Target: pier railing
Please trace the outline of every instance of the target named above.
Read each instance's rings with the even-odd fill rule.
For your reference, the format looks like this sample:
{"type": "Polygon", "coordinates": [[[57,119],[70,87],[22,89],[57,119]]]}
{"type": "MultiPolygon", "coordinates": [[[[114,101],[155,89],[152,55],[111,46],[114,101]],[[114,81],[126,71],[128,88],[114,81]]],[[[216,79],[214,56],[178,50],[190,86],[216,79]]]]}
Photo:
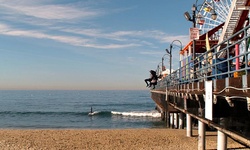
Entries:
{"type": "Polygon", "coordinates": [[[180,65],[180,68],[176,70],[162,80],[161,86],[172,87],[188,83],[204,81],[208,80],[221,79],[229,77],[237,77],[249,74],[250,68],[248,64],[250,60],[249,56],[250,50],[249,52],[250,35],[249,30],[250,26],[247,26],[226,40],[225,40],[217,45],[213,46],[209,51],[202,53],[196,54],[195,60],[190,61],[184,65],[180,65]],[[217,57],[224,52],[224,58],[217,57]],[[232,41],[236,38],[237,40],[232,41]]]}
{"type": "MultiPolygon", "coordinates": [[[[249,147],[250,134],[249,130],[250,94],[250,64],[248,64],[250,60],[250,52],[249,48],[250,40],[250,31],[249,33],[250,26],[247,26],[229,38],[216,45],[212,45],[211,49],[203,53],[195,54],[195,59],[191,60],[192,56],[186,56],[180,62],[180,67],[169,75],[162,79],[157,83],[156,88],[151,91],[152,95],[151,96],[157,105],[161,106],[163,112],[169,112],[169,106],[174,109],[178,110],[216,129],[221,132],[226,133],[227,135],[249,147]],[[213,110],[211,111],[212,115],[212,120],[210,120],[205,117],[206,110],[206,84],[208,80],[212,80],[212,104],[213,110]],[[218,57],[223,54],[224,57],[218,57]]],[[[169,115],[165,115],[166,119],[164,120],[169,120],[169,115]]]]}

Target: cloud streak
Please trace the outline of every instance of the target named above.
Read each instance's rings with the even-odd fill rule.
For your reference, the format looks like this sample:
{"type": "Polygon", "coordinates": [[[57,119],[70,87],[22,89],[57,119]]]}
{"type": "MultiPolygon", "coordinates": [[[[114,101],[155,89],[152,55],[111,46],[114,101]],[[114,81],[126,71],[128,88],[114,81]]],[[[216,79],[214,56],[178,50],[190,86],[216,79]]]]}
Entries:
{"type": "Polygon", "coordinates": [[[0,34],[2,35],[24,37],[31,38],[44,39],[48,39],[67,44],[75,46],[94,48],[103,49],[117,49],[146,46],[151,47],[157,47],[156,43],[167,43],[177,39],[183,40],[187,38],[187,36],[170,36],[162,31],[154,30],[134,31],[136,30],[128,31],[105,31],[105,29],[85,28],[84,27],[80,28],[75,26],[75,22],[80,22],[87,19],[92,20],[97,17],[100,17],[104,15],[102,9],[94,9],[86,6],[82,4],[79,6],[74,3],[66,4],[68,5],[56,4],[50,4],[49,0],[41,2],[37,0],[32,1],[28,0],[18,1],[14,0],[10,1],[6,1],[0,0],[0,7],[5,11],[1,13],[7,14],[5,17],[5,22],[0,22],[0,34]],[[15,25],[21,22],[23,24],[22,28],[15,25]],[[71,23],[70,20],[77,20],[71,23]]]}
{"type": "Polygon", "coordinates": [[[86,47],[104,49],[112,49],[123,48],[141,46],[138,44],[105,44],[101,45],[99,44],[93,43],[93,40],[89,39],[85,39],[80,37],[70,36],[61,36],[45,34],[37,31],[27,30],[18,30],[11,28],[7,25],[0,24],[0,34],[5,35],[11,36],[28,37],[42,39],[49,39],[64,43],[70,44],[70,45],[86,47]]]}
{"type": "Polygon", "coordinates": [[[46,4],[42,4],[38,2],[40,1],[36,1],[36,3],[29,1],[25,1],[21,3],[16,1],[11,1],[5,2],[7,1],[1,1],[1,3],[0,7],[2,8],[10,14],[13,15],[17,15],[15,14],[26,16],[42,19],[46,19],[51,20],[55,19],[58,20],[63,20],[85,18],[95,17],[100,15],[104,12],[93,10],[87,7],[78,7],[72,4],[71,6],[56,4],[58,5],[46,4]]]}

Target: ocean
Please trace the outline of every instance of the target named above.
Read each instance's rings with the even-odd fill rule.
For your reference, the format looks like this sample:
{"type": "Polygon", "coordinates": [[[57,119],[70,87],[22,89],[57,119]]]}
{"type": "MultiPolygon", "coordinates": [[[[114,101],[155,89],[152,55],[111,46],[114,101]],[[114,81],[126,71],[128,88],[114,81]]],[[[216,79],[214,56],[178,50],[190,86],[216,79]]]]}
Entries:
{"type": "Polygon", "coordinates": [[[151,100],[149,91],[139,90],[96,90],[92,91],[56,90],[0,90],[0,128],[43,129],[60,129],[65,128],[76,129],[106,129],[141,128],[166,128],[165,122],[161,121],[160,113],[155,110],[155,103],[151,100]],[[93,111],[93,115],[89,115],[92,106],[93,111]]]}

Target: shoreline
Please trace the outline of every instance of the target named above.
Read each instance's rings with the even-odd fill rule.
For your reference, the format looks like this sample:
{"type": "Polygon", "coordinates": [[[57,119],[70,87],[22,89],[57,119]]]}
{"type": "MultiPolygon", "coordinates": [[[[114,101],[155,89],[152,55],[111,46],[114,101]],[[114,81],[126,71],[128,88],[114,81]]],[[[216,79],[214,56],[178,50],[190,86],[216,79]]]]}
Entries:
{"type": "MultiPolygon", "coordinates": [[[[182,149],[189,150],[198,149],[198,131],[196,130],[193,131],[193,137],[186,137],[186,129],[165,129],[167,128],[160,129],[152,128],[154,129],[141,128],[139,129],[0,129],[0,149],[4,150],[11,149],[60,149],[64,150],[69,149],[90,149],[95,150],[102,149],[106,150],[111,149],[115,149],[119,150],[126,149],[154,149],[161,150],[166,149],[177,150],[182,149]]],[[[206,149],[217,149],[217,132],[206,131],[206,149]]],[[[240,144],[229,138],[228,139],[228,148],[237,149],[247,149],[240,144]]]]}

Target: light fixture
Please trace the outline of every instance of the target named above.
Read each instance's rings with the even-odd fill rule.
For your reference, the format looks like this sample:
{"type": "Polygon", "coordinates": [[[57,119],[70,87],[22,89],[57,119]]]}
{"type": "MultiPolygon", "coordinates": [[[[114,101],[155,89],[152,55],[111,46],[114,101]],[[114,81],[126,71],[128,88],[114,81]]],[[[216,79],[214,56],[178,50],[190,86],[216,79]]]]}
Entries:
{"type": "Polygon", "coordinates": [[[200,20],[202,19],[198,20],[197,21],[199,25],[203,25],[205,22],[205,20],[200,20]]]}
{"type": "Polygon", "coordinates": [[[192,11],[196,11],[196,5],[194,3],[191,9],[192,11]]]}
{"type": "Polygon", "coordinates": [[[198,13],[197,18],[203,18],[202,14],[200,13],[198,13]]]}
{"type": "Polygon", "coordinates": [[[169,55],[170,53],[168,49],[167,48],[166,51],[169,55]]]}
{"type": "MultiPolygon", "coordinates": [[[[202,19],[203,17],[200,13],[196,16],[195,14],[197,10],[197,5],[193,4],[193,5],[191,9],[193,12],[192,18],[189,13],[190,12],[186,12],[184,13],[184,17],[185,17],[187,21],[192,21],[193,23],[193,27],[195,27],[195,24],[198,23],[198,24],[202,25],[206,22],[204,21],[206,20],[202,19]]],[[[206,6],[203,8],[205,12],[209,12],[211,14],[211,18],[212,20],[216,20],[217,19],[217,15],[215,11],[215,8],[214,1],[217,2],[220,0],[213,0],[213,3],[207,3],[209,2],[202,3],[204,4],[200,6],[206,6]]]]}
{"type": "Polygon", "coordinates": [[[198,24],[203,25],[205,21],[203,18],[203,17],[200,12],[197,16],[197,20],[196,18],[198,24]]]}
{"type": "Polygon", "coordinates": [[[214,10],[213,8],[211,11],[211,17],[214,21],[215,20],[217,19],[217,15],[215,11],[214,10]]]}
{"type": "Polygon", "coordinates": [[[192,21],[190,14],[187,12],[185,12],[184,14],[184,18],[185,17],[187,21],[192,21]]]}
{"type": "Polygon", "coordinates": [[[215,7],[214,2],[213,0],[213,9],[211,11],[211,17],[214,21],[215,20],[217,19],[217,15],[215,11],[215,7]]]}
{"type": "Polygon", "coordinates": [[[209,7],[205,7],[203,10],[207,12],[209,12],[213,9],[212,8],[208,6],[209,7]]]}

